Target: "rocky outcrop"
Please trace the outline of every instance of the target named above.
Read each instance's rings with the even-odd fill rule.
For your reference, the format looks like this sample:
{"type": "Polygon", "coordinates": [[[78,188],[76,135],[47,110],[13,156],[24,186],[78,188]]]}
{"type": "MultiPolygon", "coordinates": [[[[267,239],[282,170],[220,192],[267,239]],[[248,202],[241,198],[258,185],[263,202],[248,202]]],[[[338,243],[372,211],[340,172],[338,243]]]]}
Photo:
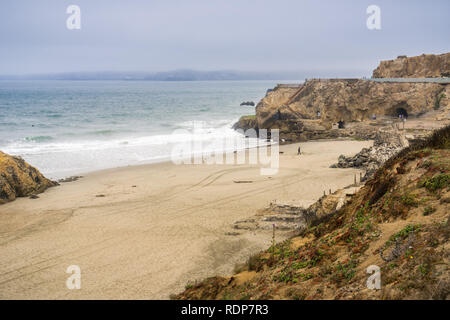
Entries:
{"type": "Polygon", "coordinates": [[[248,116],[243,116],[233,125],[233,129],[237,130],[240,129],[245,131],[249,129],[253,129],[257,130],[257,123],[256,118],[254,115],[250,115],[248,116]]]}
{"type": "Polygon", "coordinates": [[[240,106],[255,106],[255,103],[252,101],[245,101],[241,103],[240,106]]]}
{"type": "Polygon", "coordinates": [[[20,157],[8,155],[0,151],[0,204],[2,204],[13,200],[17,197],[31,196],[44,191],[48,188],[57,185],[57,183],[45,178],[38,170],[27,163],[20,157]]]}
{"type": "Polygon", "coordinates": [[[378,67],[373,72],[373,78],[423,78],[446,77],[450,77],[450,53],[446,53],[438,55],[428,54],[412,57],[400,56],[397,59],[393,60],[382,61],[378,67]]]}
{"type": "Polygon", "coordinates": [[[302,123],[306,120],[317,120],[317,125],[330,130],[335,122],[342,121],[346,124],[353,122],[369,121],[373,115],[380,117],[386,116],[393,118],[403,113],[409,116],[418,116],[432,110],[438,95],[444,89],[445,85],[434,83],[384,83],[359,79],[316,79],[306,81],[303,87],[293,98],[281,93],[277,94],[276,88],[260,101],[256,107],[256,115],[259,128],[273,129],[280,126],[279,121],[302,123]]]}
{"type": "Polygon", "coordinates": [[[365,181],[372,176],[381,165],[387,160],[404,148],[410,144],[401,132],[391,127],[386,127],[378,130],[376,133],[373,146],[369,148],[364,148],[357,154],[351,157],[347,157],[343,155],[339,156],[338,163],[330,166],[332,168],[360,168],[365,170],[365,174],[360,181],[365,181]]]}

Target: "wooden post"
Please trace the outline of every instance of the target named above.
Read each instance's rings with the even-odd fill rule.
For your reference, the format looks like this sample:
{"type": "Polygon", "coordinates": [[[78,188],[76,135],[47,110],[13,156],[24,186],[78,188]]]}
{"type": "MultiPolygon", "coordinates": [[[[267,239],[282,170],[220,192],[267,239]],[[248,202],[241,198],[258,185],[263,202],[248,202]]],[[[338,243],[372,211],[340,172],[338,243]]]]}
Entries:
{"type": "Polygon", "coordinates": [[[356,175],[357,174],[354,174],[354,184],[355,188],[357,184],[356,175]]]}
{"type": "Polygon", "coordinates": [[[331,189],[329,189],[329,194],[331,194],[331,189]]]}
{"type": "Polygon", "coordinates": [[[274,223],[273,225],[273,232],[272,243],[272,247],[274,251],[275,245],[275,227],[276,227],[274,223]]]}

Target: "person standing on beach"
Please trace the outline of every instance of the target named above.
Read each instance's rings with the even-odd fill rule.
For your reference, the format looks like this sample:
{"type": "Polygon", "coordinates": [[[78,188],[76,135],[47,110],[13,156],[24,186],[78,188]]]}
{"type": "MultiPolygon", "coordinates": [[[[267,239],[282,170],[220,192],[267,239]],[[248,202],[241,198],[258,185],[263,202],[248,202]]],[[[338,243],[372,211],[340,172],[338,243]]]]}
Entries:
{"type": "Polygon", "coordinates": [[[297,155],[301,155],[301,149],[299,145],[298,150],[298,151],[297,155]]]}

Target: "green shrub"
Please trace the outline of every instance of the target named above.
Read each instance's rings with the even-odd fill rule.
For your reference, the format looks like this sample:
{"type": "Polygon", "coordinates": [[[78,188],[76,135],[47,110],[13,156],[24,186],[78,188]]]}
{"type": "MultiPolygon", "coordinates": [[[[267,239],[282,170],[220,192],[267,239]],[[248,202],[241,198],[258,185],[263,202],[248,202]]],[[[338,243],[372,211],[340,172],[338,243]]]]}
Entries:
{"type": "Polygon", "coordinates": [[[411,233],[419,230],[420,229],[420,225],[407,225],[407,226],[395,234],[391,236],[387,242],[386,243],[386,247],[387,247],[394,243],[397,239],[400,240],[406,239],[409,235],[411,233]]]}
{"type": "Polygon", "coordinates": [[[448,187],[450,182],[450,176],[449,174],[441,173],[423,181],[419,183],[420,188],[421,187],[425,187],[427,190],[432,192],[441,189],[448,187]]]}
{"type": "Polygon", "coordinates": [[[440,103],[442,99],[446,97],[447,96],[443,93],[437,95],[435,100],[434,109],[437,110],[440,108],[440,103]]]}
{"type": "Polygon", "coordinates": [[[425,276],[429,274],[430,272],[430,267],[429,265],[425,263],[426,264],[422,264],[418,266],[419,271],[421,272],[422,276],[425,276]]]}
{"type": "Polygon", "coordinates": [[[410,207],[416,207],[418,204],[418,202],[415,196],[411,194],[406,194],[404,195],[403,195],[401,199],[402,199],[403,204],[410,207]]]}
{"type": "Polygon", "coordinates": [[[424,208],[424,210],[423,215],[426,216],[427,216],[435,212],[436,210],[436,209],[430,206],[428,206],[424,208]]]}
{"type": "Polygon", "coordinates": [[[337,270],[337,275],[340,279],[351,280],[357,271],[355,269],[359,261],[352,259],[351,260],[344,264],[339,263],[338,261],[337,270]]]}

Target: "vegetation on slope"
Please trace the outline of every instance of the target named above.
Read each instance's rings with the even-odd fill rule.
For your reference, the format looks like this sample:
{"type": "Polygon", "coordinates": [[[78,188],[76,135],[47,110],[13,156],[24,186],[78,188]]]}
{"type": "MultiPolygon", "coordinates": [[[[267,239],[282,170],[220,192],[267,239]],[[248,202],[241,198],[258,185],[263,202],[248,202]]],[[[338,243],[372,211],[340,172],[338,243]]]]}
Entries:
{"type": "Polygon", "coordinates": [[[181,299],[448,299],[450,284],[448,265],[449,252],[448,241],[450,230],[448,223],[450,196],[450,125],[435,132],[428,140],[404,149],[398,154],[387,161],[351,200],[327,219],[296,236],[250,258],[240,272],[230,277],[213,277],[188,286],[185,291],[174,298],[181,299]],[[366,283],[368,276],[366,268],[371,265],[379,266],[381,271],[381,290],[368,289],[366,283]]]}

